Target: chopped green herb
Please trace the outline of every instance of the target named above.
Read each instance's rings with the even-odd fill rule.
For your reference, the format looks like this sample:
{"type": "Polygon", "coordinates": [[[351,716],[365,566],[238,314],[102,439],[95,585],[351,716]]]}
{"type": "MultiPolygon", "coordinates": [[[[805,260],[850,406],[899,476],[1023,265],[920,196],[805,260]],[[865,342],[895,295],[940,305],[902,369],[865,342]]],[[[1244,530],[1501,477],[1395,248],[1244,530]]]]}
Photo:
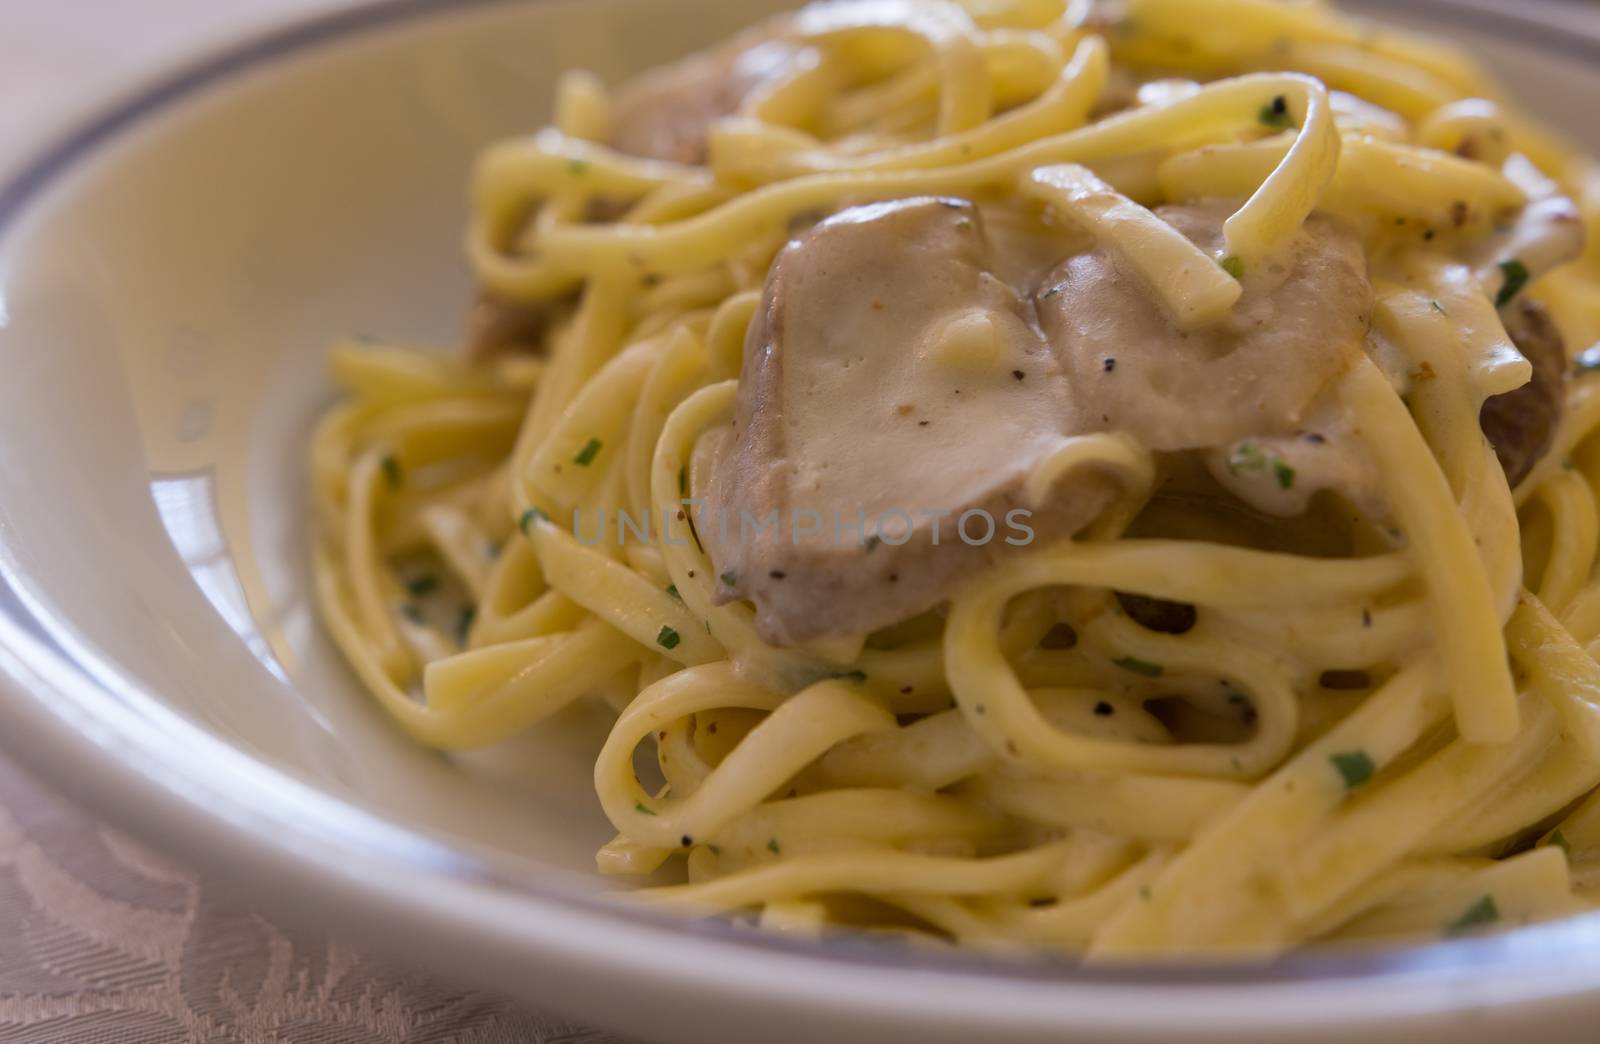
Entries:
{"type": "Polygon", "coordinates": [[[1442,315],[1448,315],[1448,312],[1440,302],[1436,300],[1432,300],[1430,303],[1432,309],[1442,315]]]}
{"type": "Polygon", "coordinates": [[[1502,308],[1513,300],[1527,284],[1530,276],[1529,270],[1521,260],[1514,258],[1501,262],[1498,266],[1503,275],[1503,283],[1496,297],[1496,308],[1502,308]]]}
{"type": "Polygon", "coordinates": [[[766,847],[774,854],[781,854],[781,849],[778,840],[775,838],[770,838],[766,847]]]}
{"type": "Polygon", "coordinates": [[[737,582],[737,575],[736,571],[730,570],[723,572],[720,576],[721,582],[726,586],[731,588],[736,586],[737,582]]]}
{"type": "Polygon", "coordinates": [[[1278,129],[1286,129],[1293,126],[1289,111],[1286,96],[1278,95],[1268,104],[1262,107],[1258,115],[1258,119],[1263,125],[1278,129]]]}
{"type": "Polygon", "coordinates": [[[1353,789],[1367,782],[1375,773],[1375,766],[1369,755],[1364,751],[1337,753],[1330,757],[1330,761],[1340,774],[1347,789],[1353,789]]]}
{"type": "Polygon", "coordinates": [[[497,559],[501,553],[502,549],[501,545],[497,541],[485,541],[483,550],[484,556],[489,559],[497,559]]]}
{"type": "Polygon", "coordinates": [[[397,458],[393,454],[383,456],[381,463],[381,469],[387,484],[392,488],[399,488],[403,483],[403,474],[401,466],[397,458]]]}
{"type": "Polygon", "coordinates": [[[402,614],[410,621],[416,624],[422,624],[425,620],[421,609],[417,606],[413,604],[405,604],[401,610],[402,614]]]}
{"type": "Polygon", "coordinates": [[[409,593],[416,597],[423,597],[437,590],[440,584],[438,577],[432,574],[422,574],[407,582],[406,588],[409,593]]]}
{"type": "Polygon", "coordinates": [[[575,176],[581,177],[587,172],[589,165],[586,160],[579,158],[573,158],[568,160],[568,168],[570,173],[575,176]]]}
{"type": "Polygon", "coordinates": [[[682,597],[678,589],[674,583],[665,589],[667,594],[676,600],[682,602],[682,597]]]}
{"type": "Polygon", "coordinates": [[[1591,373],[1600,371],[1600,344],[1596,344],[1578,354],[1575,360],[1575,370],[1580,373],[1591,373]]]}
{"type": "Polygon", "coordinates": [[[1047,300],[1061,294],[1064,290],[1064,285],[1056,285],[1046,290],[1040,297],[1047,300]]]}
{"type": "Polygon", "coordinates": [[[708,844],[707,847],[710,852],[713,856],[720,856],[721,850],[719,846],[712,844],[708,844]]]}
{"type": "Polygon", "coordinates": [[[668,650],[674,649],[680,644],[681,638],[678,632],[670,626],[663,626],[656,639],[657,644],[668,650]]]}
{"type": "Polygon", "coordinates": [[[603,443],[598,438],[591,438],[574,458],[574,463],[583,466],[589,466],[595,459],[603,447],[603,443]]]}
{"type": "Polygon", "coordinates": [[[464,606],[461,611],[458,619],[456,632],[459,644],[465,646],[468,642],[471,630],[475,622],[477,613],[476,606],[464,606]]]}
{"type": "Polygon", "coordinates": [[[1555,846],[1560,848],[1564,851],[1570,853],[1570,844],[1560,829],[1556,829],[1543,843],[1548,846],[1555,846]]]}
{"type": "Polygon", "coordinates": [[[550,520],[549,516],[541,509],[536,507],[529,509],[523,513],[519,521],[519,528],[524,535],[530,535],[532,526],[537,522],[550,520]]]}
{"type": "Polygon", "coordinates": [[[652,816],[656,816],[657,813],[641,802],[636,802],[635,807],[636,811],[644,815],[652,816]]]}
{"type": "Polygon", "coordinates": [[[1230,473],[1236,474],[1247,471],[1263,471],[1268,461],[1266,455],[1256,442],[1248,441],[1238,445],[1230,455],[1227,464],[1230,473]]]}
{"type": "Polygon", "coordinates": [[[864,683],[867,679],[867,675],[864,671],[857,669],[839,671],[830,673],[824,676],[824,680],[839,680],[850,681],[858,683],[864,683]]]}
{"type": "Polygon", "coordinates": [[[1149,885],[1141,885],[1139,889],[1139,897],[1142,901],[1147,902],[1151,901],[1152,895],[1151,889],[1149,885]]]}
{"type": "Polygon", "coordinates": [[[1250,473],[1271,473],[1281,489],[1287,490],[1293,487],[1296,476],[1296,470],[1284,461],[1265,452],[1259,444],[1253,441],[1247,441],[1238,445],[1229,456],[1227,466],[1230,472],[1235,475],[1250,473]]]}
{"type": "Polygon", "coordinates": [[[1458,918],[1445,927],[1446,935],[1456,935],[1480,927],[1494,923],[1500,918],[1496,903],[1491,895],[1484,895],[1458,918]]]}
{"type": "Polygon", "coordinates": [[[1242,278],[1244,270],[1244,264],[1242,259],[1236,256],[1231,255],[1222,259],[1219,263],[1221,268],[1236,280],[1242,278]]]}
{"type": "Polygon", "coordinates": [[[1165,673],[1162,665],[1139,659],[1131,656],[1126,656],[1112,661],[1114,665],[1124,670],[1150,678],[1159,678],[1165,673]]]}

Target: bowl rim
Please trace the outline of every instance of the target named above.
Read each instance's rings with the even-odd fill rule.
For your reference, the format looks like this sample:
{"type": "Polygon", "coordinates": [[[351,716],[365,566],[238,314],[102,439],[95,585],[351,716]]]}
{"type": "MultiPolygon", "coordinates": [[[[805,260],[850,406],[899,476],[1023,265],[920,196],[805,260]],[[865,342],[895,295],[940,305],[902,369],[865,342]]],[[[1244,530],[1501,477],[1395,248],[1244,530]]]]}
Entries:
{"type": "MultiPolygon", "coordinates": [[[[1226,1010],[1230,1025],[1293,1029],[1316,1007],[1322,1020],[1347,1023],[1600,993],[1600,912],[1477,938],[1354,953],[1293,955],[1269,962],[1089,966],[1045,958],[1025,962],[966,953],[925,953],[842,939],[794,941],[718,921],[690,922],[570,887],[507,873],[493,861],[397,825],[269,766],[167,708],[80,640],[31,585],[12,547],[0,538],[0,744],[12,758],[104,819],[191,861],[247,880],[293,882],[300,898],[355,926],[390,919],[435,931],[459,946],[485,945],[497,953],[536,960],[558,951],[579,974],[618,970],[677,990],[760,989],[793,1002],[841,1004],[865,1014],[905,1016],[909,996],[929,1022],[957,1015],[1037,1025],[1180,1031],[1194,1018],[1226,1010]],[[957,984],[981,985],[992,1003],[977,1005],[957,984]],[[1128,1008],[1131,994],[1146,1001],[1161,990],[1163,1005],[1128,1008]],[[742,970],[736,983],[714,969],[731,960],[742,970]],[[869,969],[874,988],[856,988],[869,969]],[[185,758],[164,756],[176,744],[185,758]]],[[[46,190],[146,123],[229,80],[284,59],[389,28],[511,5],[538,6],[558,0],[358,0],[337,10],[301,17],[224,43],[196,58],[96,96],[85,117],[31,153],[0,185],[0,249],[46,190]]],[[[1464,19],[1600,67],[1600,32],[1585,33],[1474,0],[1408,0],[1407,10],[1464,19]]]]}

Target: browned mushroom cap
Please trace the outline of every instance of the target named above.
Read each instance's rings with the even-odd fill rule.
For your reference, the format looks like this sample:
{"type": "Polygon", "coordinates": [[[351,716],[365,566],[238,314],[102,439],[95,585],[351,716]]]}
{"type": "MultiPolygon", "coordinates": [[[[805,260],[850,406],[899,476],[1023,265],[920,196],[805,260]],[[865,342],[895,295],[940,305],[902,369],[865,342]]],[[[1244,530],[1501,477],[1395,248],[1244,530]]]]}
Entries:
{"type": "Polygon", "coordinates": [[[1502,318],[1517,349],[1532,363],[1533,378],[1520,389],[1488,399],[1481,412],[1480,423],[1500,461],[1510,483],[1514,486],[1527,476],[1552,447],[1563,411],[1567,358],[1563,338],[1545,308],[1532,300],[1520,299],[1502,311],[1502,318]]]}
{"type": "MultiPolygon", "coordinates": [[[[763,638],[790,645],[830,634],[861,633],[908,618],[948,598],[956,585],[1029,538],[1006,524],[1008,512],[1025,506],[1022,489],[1028,474],[1072,432],[1080,431],[1055,359],[1018,294],[997,275],[981,214],[965,200],[915,199],[852,208],[822,222],[785,248],[770,271],[764,304],[750,330],[734,425],[709,436],[717,462],[694,470],[714,474],[707,498],[713,514],[698,530],[724,584],[720,597],[752,599],[763,638]],[[777,524],[758,531],[753,523],[770,518],[777,524]]],[[[1025,523],[1037,541],[1071,534],[1099,515],[1114,494],[1110,481],[1096,473],[1069,474],[1025,523]]]]}
{"type": "Polygon", "coordinates": [[[483,288],[479,293],[468,315],[465,356],[471,361],[482,361],[509,352],[536,354],[545,351],[545,339],[559,305],[553,301],[522,302],[500,297],[483,288]]]}
{"type": "Polygon", "coordinates": [[[649,71],[618,88],[613,101],[610,144],[629,155],[699,166],[707,161],[707,136],[713,123],[736,112],[750,93],[792,71],[803,48],[778,36],[778,24],[749,32],[712,51],[699,53],[672,64],[649,71]]]}
{"type": "MultiPolygon", "coordinates": [[[[1138,278],[1104,248],[1069,258],[1045,281],[1036,298],[1042,327],[1059,352],[1079,410],[1105,430],[1126,432],[1154,450],[1174,451],[1222,446],[1242,437],[1297,430],[1319,394],[1361,348],[1374,302],[1362,246],[1354,235],[1333,220],[1316,215],[1279,258],[1240,273],[1245,292],[1231,314],[1221,322],[1193,331],[1181,331],[1138,278]]],[[[1207,252],[1220,253],[1223,223],[1236,207],[1225,201],[1162,207],[1157,213],[1207,252]]]]}

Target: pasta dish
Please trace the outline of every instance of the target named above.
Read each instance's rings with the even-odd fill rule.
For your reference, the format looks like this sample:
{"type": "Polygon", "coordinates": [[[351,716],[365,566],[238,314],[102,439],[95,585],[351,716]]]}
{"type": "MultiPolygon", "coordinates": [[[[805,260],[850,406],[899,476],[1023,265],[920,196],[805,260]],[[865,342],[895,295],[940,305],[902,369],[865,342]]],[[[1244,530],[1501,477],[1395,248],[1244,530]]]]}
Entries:
{"type": "Polygon", "coordinates": [[[1470,58],[1439,41],[1356,20],[1316,0],[823,0],[615,87],[584,71],[562,75],[550,127],[492,146],[478,159],[467,248],[480,288],[461,354],[355,341],[335,347],[332,369],[345,392],[312,437],[316,583],[325,623],[370,694],[418,742],[448,752],[495,745],[581,699],[608,703],[616,720],[595,762],[595,793],[617,834],[596,856],[601,873],[637,880],[629,900],[801,934],[865,931],[924,943],[1114,959],[1227,954],[1261,957],[1315,945],[1457,936],[1580,912],[1600,894],[1600,379],[1600,249],[1584,233],[1600,216],[1600,174],[1588,158],[1523,113],[1470,58]]]}

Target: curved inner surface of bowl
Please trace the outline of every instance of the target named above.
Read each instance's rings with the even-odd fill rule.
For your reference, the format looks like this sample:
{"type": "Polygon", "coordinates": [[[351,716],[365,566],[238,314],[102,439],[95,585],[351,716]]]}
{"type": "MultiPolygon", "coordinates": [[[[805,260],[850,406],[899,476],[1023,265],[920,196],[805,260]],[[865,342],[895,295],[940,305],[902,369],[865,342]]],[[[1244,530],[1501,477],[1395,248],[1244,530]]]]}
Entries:
{"type": "MultiPolygon", "coordinates": [[[[592,793],[592,759],[608,727],[605,713],[577,708],[503,748],[447,759],[408,742],[365,695],[317,626],[308,563],[306,448],[311,425],[333,394],[324,372],[330,340],[364,334],[452,349],[472,291],[461,245],[473,156],[482,145],[544,124],[557,71],[577,64],[611,79],[701,46],[784,4],[675,0],[669,7],[627,0],[438,6],[286,50],[144,110],[120,133],[72,155],[0,220],[0,533],[0,611],[30,616],[105,682],[153,697],[162,710],[274,768],[377,817],[571,888],[598,888],[593,851],[613,835],[592,793]]],[[[1587,62],[1576,44],[1554,52],[1491,24],[1437,20],[1430,2],[1400,18],[1460,36],[1489,59],[1528,105],[1600,152],[1600,137],[1572,97],[1600,97],[1600,41],[1587,62]]]]}

